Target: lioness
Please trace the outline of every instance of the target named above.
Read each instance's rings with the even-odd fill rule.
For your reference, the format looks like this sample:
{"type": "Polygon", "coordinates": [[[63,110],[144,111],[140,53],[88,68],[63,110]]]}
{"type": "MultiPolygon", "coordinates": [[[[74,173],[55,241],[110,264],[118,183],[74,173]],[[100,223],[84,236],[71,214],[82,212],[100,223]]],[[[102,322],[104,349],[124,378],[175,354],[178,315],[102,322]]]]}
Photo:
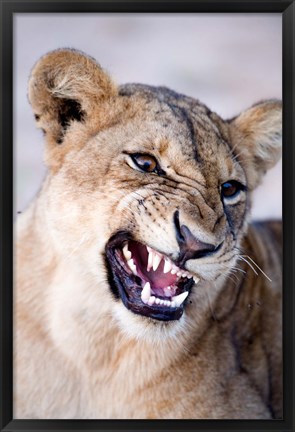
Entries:
{"type": "Polygon", "coordinates": [[[282,414],[281,348],[281,281],[280,222],[249,224],[251,194],[265,172],[277,162],[281,152],[281,103],[276,100],[261,102],[226,122],[198,101],[165,88],[133,84],[118,87],[93,59],[78,51],[61,49],[47,54],[34,66],[29,83],[29,98],[38,125],[45,133],[45,161],[48,167],[48,175],[38,196],[18,221],[16,250],[14,418],[64,418],[97,419],[101,418],[176,419],[257,419],[280,418],[282,414]]]}

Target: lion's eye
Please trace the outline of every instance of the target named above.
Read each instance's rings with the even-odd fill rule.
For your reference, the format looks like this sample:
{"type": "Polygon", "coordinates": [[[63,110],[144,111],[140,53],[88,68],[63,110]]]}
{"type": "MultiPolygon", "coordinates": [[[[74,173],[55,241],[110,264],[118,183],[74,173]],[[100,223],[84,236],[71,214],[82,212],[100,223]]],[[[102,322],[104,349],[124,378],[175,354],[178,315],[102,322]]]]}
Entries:
{"type": "Polygon", "coordinates": [[[130,155],[134,163],[143,171],[151,173],[152,172],[156,172],[157,170],[157,165],[158,167],[157,161],[154,157],[147,154],[133,154],[131,155],[130,155]]]}
{"type": "Polygon", "coordinates": [[[240,191],[245,189],[245,187],[240,183],[236,181],[232,180],[224,183],[221,185],[221,192],[222,198],[233,198],[237,196],[240,192],[240,191]]]}

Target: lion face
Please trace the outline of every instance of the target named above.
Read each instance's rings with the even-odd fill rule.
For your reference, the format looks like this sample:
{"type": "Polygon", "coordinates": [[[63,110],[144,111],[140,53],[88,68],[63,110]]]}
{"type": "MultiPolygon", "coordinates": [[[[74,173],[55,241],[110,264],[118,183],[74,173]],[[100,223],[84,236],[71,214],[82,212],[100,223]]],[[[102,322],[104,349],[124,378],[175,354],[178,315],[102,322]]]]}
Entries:
{"type": "MultiPolygon", "coordinates": [[[[91,281],[89,287],[94,299],[102,299],[105,309],[114,314],[129,333],[150,327],[163,326],[177,327],[187,319],[197,320],[209,308],[208,297],[213,303],[221,290],[226,278],[236,264],[242,239],[247,227],[251,193],[265,171],[277,161],[280,151],[279,141],[281,108],[278,101],[265,102],[257,105],[231,121],[224,121],[197,100],[180,95],[165,88],[130,84],[116,89],[108,77],[93,60],[75,51],[56,51],[42,58],[33,71],[30,86],[30,99],[39,124],[45,131],[47,140],[46,157],[50,172],[44,189],[48,227],[56,248],[83,275],[87,275],[91,281]]],[[[99,311],[99,304],[94,301],[92,307],[99,311]]]]}

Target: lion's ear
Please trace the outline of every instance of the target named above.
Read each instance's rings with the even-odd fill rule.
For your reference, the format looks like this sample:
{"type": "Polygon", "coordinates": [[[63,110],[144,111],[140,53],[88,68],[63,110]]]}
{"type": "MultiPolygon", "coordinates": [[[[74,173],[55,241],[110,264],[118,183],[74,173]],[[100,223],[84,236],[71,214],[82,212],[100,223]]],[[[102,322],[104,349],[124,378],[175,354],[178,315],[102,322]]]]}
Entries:
{"type": "Polygon", "coordinates": [[[97,112],[98,107],[117,94],[117,90],[110,78],[95,61],[95,60],[80,52],[75,50],[65,49],[60,49],[49,53],[40,59],[32,70],[31,76],[29,82],[29,100],[32,106],[38,126],[44,130],[48,143],[52,146],[56,146],[62,144],[67,133],[75,122],[87,122],[91,116],[93,112],[97,112]]]}
{"type": "Polygon", "coordinates": [[[258,185],[265,172],[276,164],[281,157],[282,145],[282,105],[281,101],[275,100],[270,100],[259,103],[253,106],[239,115],[230,122],[231,137],[234,152],[244,165],[247,176],[250,190],[258,185]]]}

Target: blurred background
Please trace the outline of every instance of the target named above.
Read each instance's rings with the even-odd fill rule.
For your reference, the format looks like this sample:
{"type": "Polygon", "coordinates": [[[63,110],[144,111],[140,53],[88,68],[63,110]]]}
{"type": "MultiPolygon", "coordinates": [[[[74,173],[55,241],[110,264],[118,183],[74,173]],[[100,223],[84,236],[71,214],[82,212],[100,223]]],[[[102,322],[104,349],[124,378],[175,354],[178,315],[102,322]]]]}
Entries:
{"type": "MultiPolygon", "coordinates": [[[[112,76],[117,83],[138,82],[155,85],[165,85],[175,90],[199,99],[224,118],[230,118],[263,98],[282,98],[282,14],[248,14],[14,14],[14,132],[15,212],[24,210],[39,189],[46,172],[42,161],[43,147],[42,132],[35,128],[34,119],[27,97],[27,84],[30,71],[37,60],[48,51],[63,47],[77,48],[94,57],[112,76]]],[[[269,217],[280,218],[282,205],[282,167],[281,162],[267,174],[262,185],[255,192],[252,218],[259,219],[269,217]]]]}

